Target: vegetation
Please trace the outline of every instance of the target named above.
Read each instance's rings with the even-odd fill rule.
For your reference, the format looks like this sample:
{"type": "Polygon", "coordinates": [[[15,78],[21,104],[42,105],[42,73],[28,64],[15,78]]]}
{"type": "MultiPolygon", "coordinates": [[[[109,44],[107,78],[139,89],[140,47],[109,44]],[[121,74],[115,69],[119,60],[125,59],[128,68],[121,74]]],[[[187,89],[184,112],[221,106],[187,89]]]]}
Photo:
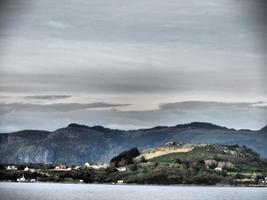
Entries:
{"type": "Polygon", "coordinates": [[[140,153],[138,149],[136,148],[132,148],[132,149],[125,151],[124,151],[117,156],[113,157],[110,162],[111,162],[111,164],[115,167],[125,166],[131,164],[133,164],[133,158],[134,158],[140,155],[140,153]]]}
{"type": "Polygon", "coordinates": [[[58,171],[50,169],[53,166],[39,165],[40,169],[34,172],[20,170],[14,171],[6,171],[3,164],[0,169],[0,180],[9,180],[14,181],[18,178],[24,175],[27,180],[34,179],[38,181],[61,182],[78,182],[81,180],[86,183],[116,183],[122,179],[124,183],[145,184],[186,184],[209,185],[221,184],[238,185],[266,185],[264,182],[267,175],[267,161],[262,159],[253,151],[244,146],[233,145],[229,146],[221,145],[200,145],[188,152],[174,153],[161,156],[147,160],[140,153],[138,149],[134,148],[123,152],[111,159],[110,166],[105,169],[91,169],[84,167],[67,171],[58,171]],[[123,166],[126,167],[127,171],[119,171],[118,168],[123,166]],[[140,159],[135,159],[138,155],[140,159]]]}

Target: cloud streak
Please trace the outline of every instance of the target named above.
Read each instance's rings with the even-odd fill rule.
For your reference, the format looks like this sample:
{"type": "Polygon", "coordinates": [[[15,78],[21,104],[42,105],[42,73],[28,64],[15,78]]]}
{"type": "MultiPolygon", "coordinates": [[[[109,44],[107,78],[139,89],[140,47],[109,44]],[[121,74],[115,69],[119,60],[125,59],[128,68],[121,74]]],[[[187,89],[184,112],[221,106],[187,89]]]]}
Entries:
{"type": "Polygon", "coordinates": [[[63,29],[68,28],[71,26],[66,23],[61,22],[59,21],[53,20],[49,20],[47,23],[48,26],[55,28],[63,29]]]}
{"type": "Polygon", "coordinates": [[[6,132],[29,128],[34,129],[38,129],[53,130],[65,126],[70,123],[79,123],[87,125],[101,125],[112,128],[128,129],[146,128],[161,125],[173,125],[195,121],[209,122],[238,129],[242,128],[259,129],[267,124],[267,107],[265,102],[241,102],[233,103],[196,101],[186,101],[182,102],[166,103],[160,105],[158,109],[142,110],[137,111],[127,110],[119,110],[120,107],[128,106],[130,104],[115,104],[103,103],[81,104],[55,104],[47,105],[25,104],[1,104],[0,107],[0,132],[6,132]],[[95,109],[93,108],[112,108],[110,109],[95,109]]]}
{"type": "Polygon", "coordinates": [[[40,104],[22,103],[18,103],[0,104],[0,109],[1,107],[2,113],[0,110],[0,115],[6,114],[9,112],[45,112],[43,113],[50,112],[67,112],[77,110],[89,109],[102,108],[112,108],[117,107],[128,106],[131,104],[113,104],[102,102],[96,102],[94,103],[85,104],[77,103],[64,103],[44,104],[40,104]]]}
{"type": "Polygon", "coordinates": [[[25,96],[26,99],[30,99],[43,100],[51,100],[66,99],[72,97],[72,95],[32,95],[30,96],[25,96]]]}

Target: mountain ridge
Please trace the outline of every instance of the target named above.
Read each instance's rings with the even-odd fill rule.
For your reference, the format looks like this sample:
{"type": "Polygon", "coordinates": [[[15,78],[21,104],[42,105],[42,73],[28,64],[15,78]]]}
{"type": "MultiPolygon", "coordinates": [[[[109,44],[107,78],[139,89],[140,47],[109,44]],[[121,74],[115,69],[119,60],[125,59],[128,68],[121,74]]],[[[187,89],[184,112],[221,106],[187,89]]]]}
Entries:
{"type": "Polygon", "coordinates": [[[127,131],[123,130],[111,129],[100,126],[89,126],[72,123],[65,127],[53,131],[31,130],[24,130],[11,133],[0,134],[0,163],[26,163],[30,162],[35,163],[72,163],[77,164],[89,161],[96,162],[105,162],[118,153],[124,150],[132,147],[136,147],[142,150],[170,141],[179,141],[187,143],[227,144],[231,145],[233,144],[246,145],[259,153],[263,157],[267,157],[267,135],[261,133],[265,133],[265,128],[256,131],[250,130],[238,130],[203,122],[194,122],[186,124],[179,124],[175,126],[158,126],[148,129],[140,129],[127,131]]]}
{"type": "MultiPolygon", "coordinates": [[[[99,125],[90,126],[77,123],[71,123],[64,127],[53,130],[55,131],[64,128],[76,128],[95,129],[102,129],[118,131],[124,132],[131,131],[143,131],[155,129],[174,128],[174,127],[179,128],[196,128],[215,129],[233,130],[244,131],[253,131],[257,132],[258,131],[263,132],[267,132],[267,125],[257,130],[247,129],[239,129],[231,128],[224,126],[213,124],[215,123],[205,122],[194,121],[189,123],[185,123],[169,126],[165,126],[159,125],[161,126],[156,126],[149,128],[132,129],[128,130],[118,129],[114,129],[99,125]]],[[[21,130],[20,130],[12,132],[8,132],[0,133],[0,135],[3,134],[13,134],[22,132],[27,131],[31,131],[50,132],[54,132],[40,129],[23,129],[21,130]]]]}

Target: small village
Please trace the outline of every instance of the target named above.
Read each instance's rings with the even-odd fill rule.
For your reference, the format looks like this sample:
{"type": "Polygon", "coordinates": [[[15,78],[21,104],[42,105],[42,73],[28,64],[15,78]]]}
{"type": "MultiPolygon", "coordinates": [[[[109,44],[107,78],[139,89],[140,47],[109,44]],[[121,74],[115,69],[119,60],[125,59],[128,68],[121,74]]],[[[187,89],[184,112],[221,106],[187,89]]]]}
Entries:
{"type": "MultiPolygon", "coordinates": [[[[104,170],[110,167],[110,163],[106,163],[100,164],[102,163],[93,163],[87,162],[83,164],[85,165],[70,166],[72,167],[65,165],[61,164],[57,165],[45,171],[48,172],[56,172],[60,173],[61,172],[65,172],[81,170],[90,170],[88,169],[95,170],[104,170]]],[[[34,173],[35,172],[44,173],[44,169],[40,168],[31,168],[27,166],[22,169],[18,169],[18,166],[14,165],[9,165],[4,169],[7,171],[12,171],[17,172],[15,171],[23,172],[27,173],[28,172],[34,173]]],[[[242,185],[243,184],[254,184],[257,177],[257,173],[252,173],[250,178],[240,178],[234,179],[235,182],[242,185]]],[[[16,179],[16,182],[37,182],[37,180],[33,178],[29,179],[25,179],[24,173],[20,176],[20,177],[16,179]]],[[[261,177],[258,181],[258,185],[263,186],[267,186],[267,176],[265,177],[261,177]]],[[[125,172],[128,170],[127,167],[118,167],[115,169],[119,172],[125,172]]],[[[113,184],[124,184],[124,180],[118,180],[117,182],[113,182],[113,184]]],[[[219,172],[223,171],[221,167],[217,167],[213,169],[216,171],[219,172]]],[[[83,183],[84,181],[85,180],[81,179],[80,178],[79,183],[83,183]]],[[[208,165],[207,168],[209,168],[208,165]]]]}
{"type": "MultiPolygon", "coordinates": [[[[108,163],[102,163],[104,164],[98,163],[93,163],[87,162],[83,164],[85,165],[70,166],[62,164],[56,165],[55,167],[48,169],[48,171],[61,172],[65,172],[75,170],[79,170],[88,169],[97,170],[106,169],[111,165],[108,163]]],[[[19,167],[15,165],[9,165],[4,169],[7,171],[16,171],[29,172],[33,173],[36,172],[43,173],[44,169],[40,168],[31,168],[27,166],[22,169],[19,169],[19,167]]],[[[23,173],[22,176],[16,179],[16,182],[36,182],[36,179],[26,179],[23,173]]],[[[128,170],[127,169],[126,167],[117,167],[116,170],[120,172],[124,172],[128,170]]],[[[123,182],[123,180],[119,180],[118,179],[117,184],[122,184],[123,182]]],[[[81,183],[85,182],[81,179],[78,181],[81,183]]]]}

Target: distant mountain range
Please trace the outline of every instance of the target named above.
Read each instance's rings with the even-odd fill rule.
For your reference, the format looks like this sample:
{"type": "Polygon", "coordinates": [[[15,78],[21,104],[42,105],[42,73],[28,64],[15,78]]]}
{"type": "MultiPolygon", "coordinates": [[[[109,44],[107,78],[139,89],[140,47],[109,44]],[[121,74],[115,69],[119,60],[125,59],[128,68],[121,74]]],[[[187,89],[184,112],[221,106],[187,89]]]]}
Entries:
{"type": "Polygon", "coordinates": [[[71,124],[66,127],[54,131],[28,130],[24,130],[12,133],[4,133],[0,134],[0,163],[12,163],[16,164],[23,163],[55,163],[78,164],[84,163],[88,161],[95,162],[104,162],[109,161],[112,157],[120,152],[133,147],[136,147],[141,150],[146,149],[163,144],[170,141],[179,141],[193,144],[197,143],[208,144],[233,144],[246,145],[259,153],[261,157],[267,158],[267,126],[257,131],[247,130],[236,130],[208,123],[198,122],[194,122],[187,124],[181,124],[169,127],[165,126],[158,126],[153,128],[125,131],[111,129],[100,126],[95,126],[91,127],[77,124],[71,124]]]}

